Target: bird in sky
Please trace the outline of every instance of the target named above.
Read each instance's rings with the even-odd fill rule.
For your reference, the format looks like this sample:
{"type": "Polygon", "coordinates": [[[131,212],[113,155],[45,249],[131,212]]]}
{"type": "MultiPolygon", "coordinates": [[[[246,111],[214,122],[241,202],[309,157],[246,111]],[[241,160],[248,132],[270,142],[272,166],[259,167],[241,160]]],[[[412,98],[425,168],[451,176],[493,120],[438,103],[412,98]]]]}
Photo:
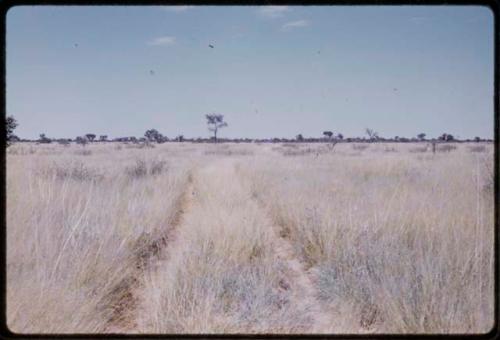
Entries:
{"type": "Polygon", "coordinates": [[[211,48],[213,48],[215,47],[211,44],[207,45],[211,48]]]}
{"type": "Polygon", "coordinates": [[[78,47],[78,43],[75,43],[74,46],[75,48],[78,47]]]}
{"type": "Polygon", "coordinates": [[[150,75],[154,75],[156,73],[152,70],[149,71],[150,75]]]}

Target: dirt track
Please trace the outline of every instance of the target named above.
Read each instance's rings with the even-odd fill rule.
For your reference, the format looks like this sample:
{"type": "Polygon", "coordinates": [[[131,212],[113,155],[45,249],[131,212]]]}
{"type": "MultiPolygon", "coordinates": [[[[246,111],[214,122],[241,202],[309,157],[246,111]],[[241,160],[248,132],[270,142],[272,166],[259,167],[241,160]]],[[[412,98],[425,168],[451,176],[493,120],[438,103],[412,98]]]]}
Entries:
{"type": "Polygon", "coordinates": [[[168,257],[168,252],[177,238],[178,230],[182,223],[184,214],[189,210],[192,202],[193,182],[193,176],[190,172],[185,190],[179,199],[177,205],[176,213],[172,216],[171,222],[166,225],[163,235],[146,235],[136,245],[134,254],[135,258],[135,268],[130,275],[120,282],[111,292],[111,304],[112,312],[103,331],[105,333],[123,333],[134,332],[137,327],[136,317],[140,303],[140,299],[142,286],[142,280],[147,270],[154,266],[157,266],[161,258],[168,257]]]}
{"type": "MultiPolygon", "coordinates": [[[[195,177],[200,172],[204,173],[204,178],[208,178],[213,173],[222,173],[226,176],[236,176],[238,181],[244,180],[236,169],[236,161],[228,159],[211,163],[200,169],[191,172],[184,193],[179,199],[177,212],[173,217],[164,234],[154,238],[145,239],[137,248],[136,257],[136,267],[132,275],[118,285],[115,290],[115,295],[112,299],[113,303],[113,312],[104,331],[108,333],[132,333],[137,332],[137,324],[136,320],[139,310],[143,277],[147,269],[152,270],[167,263],[169,250],[174,248],[177,237],[186,215],[192,213],[193,204],[196,181],[201,179],[195,177]]],[[[322,309],[321,304],[317,297],[317,293],[312,272],[305,269],[305,264],[301,262],[294,252],[290,242],[282,232],[283,227],[274,223],[269,216],[269,223],[272,227],[273,242],[276,258],[286,264],[286,275],[280,282],[278,289],[290,290],[291,304],[307,312],[307,318],[310,322],[308,333],[325,333],[329,328],[331,320],[326,312],[322,309]]],[[[254,198],[259,207],[264,210],[262,214],[266,215],[267,208],[258,198],[254,198]]]]}

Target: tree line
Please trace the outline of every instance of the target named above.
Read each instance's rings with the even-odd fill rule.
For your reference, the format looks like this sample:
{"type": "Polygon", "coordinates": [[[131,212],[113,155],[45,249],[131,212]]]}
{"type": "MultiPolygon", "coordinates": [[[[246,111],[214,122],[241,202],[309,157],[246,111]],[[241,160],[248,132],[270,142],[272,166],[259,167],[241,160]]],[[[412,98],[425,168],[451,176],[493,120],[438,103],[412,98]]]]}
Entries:
{"type": "Polygon", "coordinates": [[[93,133],[89,133],[73,138],[62,138],[56,139],[47,137],[44,133],[40,133],[38,140],[31,140],[21,139],[13,133],[19,124],[13,116],[6,117],[6,145],[8,146],[13,142],[36,142],[44,144],[56,142],[64,145],[68,145],[72,142],[85,146],[89,143],[100,142],[120,142],[143,143],[187,142],[203,143],[232,142],[240,143],[241,142],[277,143],[296,142],[305,142],[309,143],[320,142],[329,142],[333,143],[344,142],[396,142],[400,143],[413,142],[471,142],[492,141],[492,140],[479,138],[460,140],[451,134],[447,133],[443,133],[435,138],[427,139],[425,133],[420,133],[415,137],[410,138],[398,136],[391,138],[387,138],[381,137],[375,130],[368,128],[365,129],[365,136],[361,137],[351,137],[345,138],[342,133],[335,133],[329,130],[323,131],[321,137],[310,137],[306,138],[301,134],[296,135],[295,138],[265,138],[261,139],[241,138],[218,138],[218,133],[220,129],[228,126],[223,115],[214,113],[205,115],[205,117],[208,129],[213,135],[208,138],[186,138],[182,135],[178,135],[173,138],[169,138],[155,129],[150,129],[145,132],[143,136],[138,138],[134,136],[120,137],[109,139],[107,135],[97,135],[93,133]]]}

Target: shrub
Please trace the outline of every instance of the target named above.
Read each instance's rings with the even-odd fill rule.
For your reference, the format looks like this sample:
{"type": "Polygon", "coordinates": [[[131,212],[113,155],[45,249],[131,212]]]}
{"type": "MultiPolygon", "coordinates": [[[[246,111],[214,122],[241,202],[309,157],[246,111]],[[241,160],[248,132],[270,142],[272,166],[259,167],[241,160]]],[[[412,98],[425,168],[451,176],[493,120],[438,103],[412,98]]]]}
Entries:
{"type": "Polygon", "coordinates": [[[166,162],[162,160],[153,160],[151,163],[150,168],[149,170],[151,175],[154,175],[162,173],[166,164],[166,162]]]}
{"type": "Polygon", "coordinates": [[[84,149],[82,150],[76,150],[74,153],[74,154],[84,156],[88,156],[92,154],[92,151],[90,150],[84,149]]]}
{"type": "Polygon", "coordinates": [[[353,144],[352,146],[353,150],[361,151],[366,150],[369,146],[370,145],[364,144],[353,144]]]}
{"type": "Polygon", "coordinates": [[[442,152],[449,152],[456,149],[458,148],[455,145],[445,144],[437,147],[437,151],[442,152]]]}
{"type": "Polygon", "coordinates": [[[468,148],[470,152],[477,152],[477,153],[481,152],[485,152],[486,150],[486,146],[482,145],[476,145],[472,146],[468,146],[470,147],[468,148]]]}
{"type": "Polygon", "coordinates": [[[420,153],[427,152],[428,149],[427,146],[417,146],[419,147],[414,147],[409,149],[409,152],[416,153],[420,153]]]}
{"type": "Polygon", "coordinates": [[[89,142],[88,138],[85,136],[81,137],[83,136],[80,136],[76,137],[76,143],[81,145],[84,146],[89,142]]]}
{"type": "Polygon", "coordinates": [[[49,178],[54,178],[61,181],[65,180],[86,181],[96,181],[101,180],[105,177],[96,170],[86,167],[82,162],[78,161],[74,162],[62,164],[54,164],[46,168],[39,170],[38,173],[44,177],[49,178]]]}
{"type": "Polygon", "coordinates": [[[286,149],[281,153],[285,156],[303,156],[313,154],[317,156],[324,154],[330,151],[329,147],[325,148],[308,148],[310,147],[303,149],[286,149]]]}
{"type": "Polygon", "coordinates": [[[281,147],[292,148],[294,148],[295,149],[300,147],[300,145],[295,143],[283,143],[282,142],[281,147]]]}
{"type": "Polygon", "coordinates": [[[136,163],[132,166],[126,168],[125,171],[128,177],[133,178],[131,179],[137,178],[141,178],[145,177],[149,175],[156,175],[160,174],[166,170],[166,162],[162,160],[153,160],[148,163],[144,160],[136,160],[136,163]]]}
{"type": "Polygon", "coordinates": [[[70,141],[66,139],[60,139],[56,141],[61,145],[65,146],[69,146],[70,145],[70,141]]]}
{"type": "Polygon", "coordinates": [[[125,171],[128,176],[132,178],[141,178],[146,176],[147,174],[147,169],[146,162],[142,160],[136,160],[136,161],[135,165],[126,168],[125,171]]]}
{"type": "Polygon", "coordinates": [[[203,153],[206,155],[225,156],[242,156],[253,155],[253,152],[248,150],[208,150],[203,153]]]}

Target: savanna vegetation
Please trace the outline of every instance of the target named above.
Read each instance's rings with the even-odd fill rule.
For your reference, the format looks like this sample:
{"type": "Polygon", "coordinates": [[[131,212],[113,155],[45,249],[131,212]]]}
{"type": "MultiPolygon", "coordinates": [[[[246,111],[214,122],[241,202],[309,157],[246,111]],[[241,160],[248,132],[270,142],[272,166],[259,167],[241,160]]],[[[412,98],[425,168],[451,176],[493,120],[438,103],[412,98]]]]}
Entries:
{"type": "MultiPolygon", "coordinates": [[[[493,147],[491,143],[446,143],[434,145],[424,143],[333,143],[240,144],[148,143],[138,144],[86,142],[79,145],[16,143],[7,148],[7,326],[16,333],[413,333],[486,333],[493,325],[493,246],[494,220],[493,147]]],[[[150,131],[148,139],[160,139],[158,132],[150,131]]],[[[332,139],[333,132],[325,131],[325,138],[332,139]]]]}

